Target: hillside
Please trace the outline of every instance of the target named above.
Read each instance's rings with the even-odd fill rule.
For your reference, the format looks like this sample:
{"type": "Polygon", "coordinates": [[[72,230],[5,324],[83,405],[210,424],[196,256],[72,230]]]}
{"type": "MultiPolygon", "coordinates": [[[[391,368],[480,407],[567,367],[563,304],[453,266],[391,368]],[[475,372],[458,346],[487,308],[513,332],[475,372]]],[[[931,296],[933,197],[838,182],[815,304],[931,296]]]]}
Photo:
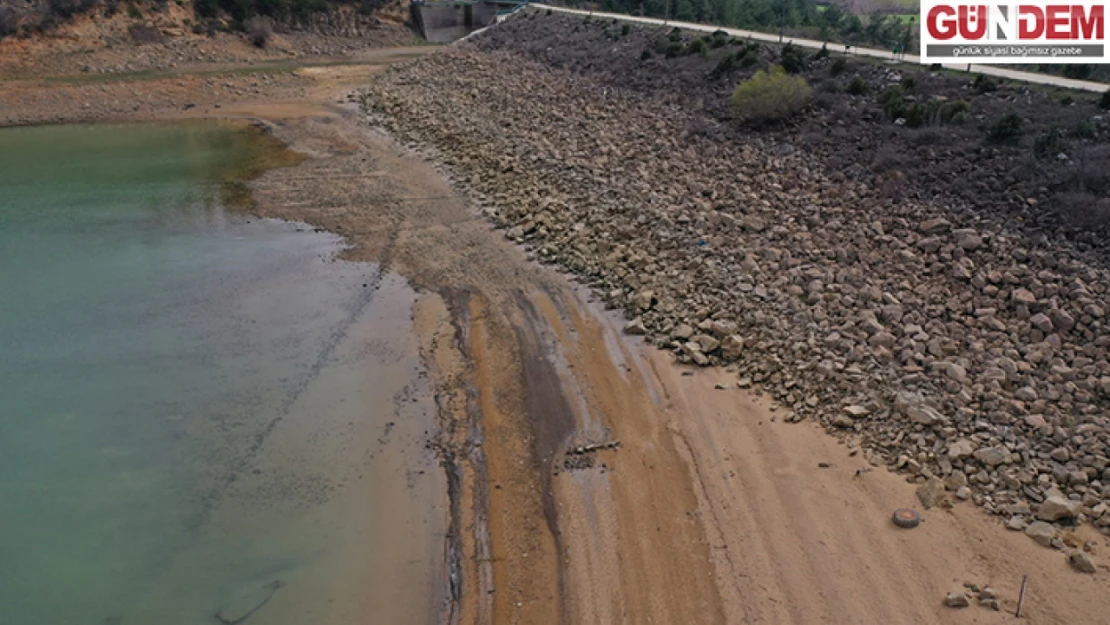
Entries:
{"type": "Polygon", "coordinates": [[[196,64],[237,63],[309,56],[340,56],[362,48],[418,44],[419,39],[405,23],[401,2],[380,3],[374,7],[347,3],[319,3],[313,10],[271,9],[278,17],[269,19],[273,33],[262,48],[251,44],[242,18],[216,7],[212,12],[191,0],[173,2],[142,0],[124,5],[112,0],[85,0],[80,5],[58,4],[69,0],[0,0],[0,35],[0,68],[0,78],[19,78],[78,73],[117,73],[150,70],[171,70],[196,64]]]}

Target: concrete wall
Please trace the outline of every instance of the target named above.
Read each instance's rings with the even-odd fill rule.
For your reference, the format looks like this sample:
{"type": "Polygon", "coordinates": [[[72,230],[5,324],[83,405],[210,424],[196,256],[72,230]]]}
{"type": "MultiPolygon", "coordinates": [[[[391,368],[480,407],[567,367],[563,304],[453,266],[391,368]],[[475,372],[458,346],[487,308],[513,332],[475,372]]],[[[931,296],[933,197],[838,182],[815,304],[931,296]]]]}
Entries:
{"type": "Polygon", "coordinates": [[[425,39],[434,43],[444,43],[456,40],[475,30],[488,25],[494,21],[499,6],[482,2],[466,4],[428,2],[412,5],[414,17],[425,39]]]}

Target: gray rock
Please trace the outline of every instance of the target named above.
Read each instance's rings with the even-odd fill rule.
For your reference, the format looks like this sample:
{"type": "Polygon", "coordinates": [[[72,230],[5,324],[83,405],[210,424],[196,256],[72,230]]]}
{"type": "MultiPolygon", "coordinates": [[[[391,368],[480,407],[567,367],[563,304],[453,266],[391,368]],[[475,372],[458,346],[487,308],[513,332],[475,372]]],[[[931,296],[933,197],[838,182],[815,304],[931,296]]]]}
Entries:
{"type": "Polygon", "coordinates": [[[912,421],[927,426],[931,426],[943,420],[942,415],[935,409],[930,406],[922,404],[908,406],[905,411],[906,416],[912,421]]]}
{"type": "Polygon", "coordinates": [[[947,607],[956,608],[961,608],[968,607],[970,604],[967,594],[963,592],[949,592],[945,598],[944,603],[947,607]]]}
{"type": "Polygon", "coordinates": [[[946,496],[946,491],[944,483],[941,479],[934,477],[929,479],[917,487],[916,494],[925,509],[929,509],[936,505],[940,504],[946,496]]]}
{"type": "Polygon", "coordinates": [[[980,448],[973,453],[973,457],[977,460],[991,467],[995,467],[1004,463],[1008,460],[1010,453],[1005,447],[997,446],[988,448],[980,448]]]}
{"type": "Polygon", "coordinates": [[[1082,508],[1082,503],[1077,501],[1070,500],[1058,495],[1054,495],[1047,498],[1040,506],[1037,512],[1037,518],[1046,521],[1054,521],[1075,518],[1079,513],[1082,508]]]}
{"type": "Polygon", "coordinates": [[[1067,557],[1069,565],[1074,569],[1082,573],[1093,574],[1097,572],[1096,567],[1091,558],[1086,554],[1081,551],[1073,551],[1067,557]]]}
{"type": "Polygon", "coordinates": [[[720,345],[720,341],[713,337],[708,335],[701,334],[693,336],[691,340],[700,346],[700,350],[704,353],[710,353],[716,350],[720,345]]]}
{"type": "Polygon", "coordinates": [[[644,335],[648,332],[641,317],[637,317],[630,321],[625,325],[624,330],[625,333],[633,335],[644,335]]]}
{"type": "Polygon", "coordinates": [[[743,351],[744,346],[744,342],[743,338],[736,334],[730,334],[723,339],[721,343],[721,354],[726,358],[730,360],[735,360],[739,358],[743,351]]]}
{"type": "Polygon", "coordinates": [[[976,451],[976,444],[967,439],[959,439],[948,446],[947,456],[951,459],[958,459],[970,456],[976,451]]]}
{"type": "Polygon", "coordinates": [[[1035,521],[1025,528],[1025,534],[1041,545],[1047,547],[1051,546],[1052,541],[1056,536],[1056,528],[1052,524],[1041,521],[1035,521]]]}
{"type": "Polygon", "coordinates": [[[928,235],[938,234],[946,232],[951,228],[951,223],[945,219],[941,218],[937,218],[924,221],[919,224],[919,231],[928,235]]]}

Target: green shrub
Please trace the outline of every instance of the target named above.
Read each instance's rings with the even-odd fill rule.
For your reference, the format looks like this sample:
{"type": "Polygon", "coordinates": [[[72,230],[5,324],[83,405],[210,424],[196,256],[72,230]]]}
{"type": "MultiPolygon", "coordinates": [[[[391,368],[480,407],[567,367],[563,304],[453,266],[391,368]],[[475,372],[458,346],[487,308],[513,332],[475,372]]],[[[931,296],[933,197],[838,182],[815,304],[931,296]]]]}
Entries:
{"type": "Polygon", "coordinates": [[[671,30],[668,38],[673,42],[681,41],[682,37],[682,32],[680,28],[676,27],[671,30]]]}
{"type": "Polygon", "coordinates": [[[1034,153],[1039,158],[1054,158],[1059,154],[1068,152],[1070,145],[1063,132],[1056,128],[1052,128],[1039,135],[1034,142],[1034,153]]]}
{"type": "Polygon", "coordinates": [[[1068,64],[1064,66],[1063,75],[1067,78],[1081,80],[1085,80],[1091,78],[1092,69],[1090,65],[1084,64],[1068,64]]]}
{"type": "Polygon", "coordinates": [[[860,76],[856,75],[846,88],[846,92],[851,95],[858,95],[856,96],[866,95],[870,90],[869,86],[865,80],[860,76]]]}
{"type": "Polygon", "coordinates": [[[901,85],[906,92],[911,92],[915,90],[916,86],[916,79],[912,76],[908,76],[901,81],[901,85]]]}
{"type": "Polygon", "coordinates": [[[645,48],[642,52],[640,58],[642,60],[648,60],[654,57],[654,54],[650,48],[645,48]]]}
{"type": "Polygon", "coordinates": [[[685,48],[680,42],[672,42],[665,47],[664,54],[667,58],[674,58],[682,55],[685,48]]]}
{"type": "Polygon", "coordinates": [[[1060,101],[1061,106],[1065,106],[1065,107],[1073,105],[1075,102],[1074,98],[1070,96],[1064,96],[1060,101]]]}
{"type": "Polygon", "coordinates": [[[804,53],[800,47],[788,42],[782,49],[780,55],[780,62],[784,70],[792,74],[797,74],[805,69],[805,58],[804,53]]]}
{"type": "Polygon", "coordinates": [[[1016,143],[1020,138],[1024,132],[1024,121],[1021,116],[1011,112],[1004,115],[993,125],[988,130],[988,139],[998,143],[1016,143]]]}
{"type": "Polygon", "coordinates": [[[713,32],[709,40],[710,47],[714,49],[722,47],[728,44],[729,40],[727,33],[722,30],[718,30],[713,32]]]}
{"type": "Polygon", "coordinates": [[[545,13],[546,16],[550,16],[552,15],[552,11],[551,9],[547,9],[545,13]]]}
{"type": "Polygon", "coordinates": [[[715,68],[711,72],[709,76],[712,79],[718,79],[735,70],[738,65],[738,59],[737,55],[729,54],[725,54],[720,60],[715,68]]]}
{"type": "Polygon", "coordinates": [[[1097,130],[1091,122],[1087,120],[1080,120],[1073,129],[1071,135],[1076,138],[1091,140],[1097,138],[1097,130]]]}
{"type": "Polygon", "coordinates": [[[133,19],[142,19],[143,15],[139,9],[135,4],[129,4],[127,10],[129,17],[133,19]]]}
{"type": "Polygon", "coordinates": [[[965,122],[971,107],[966,101],[960,100],[945,102],[940,108],[940,120],[942,124],[961,124],[965,122]]]}
{"type": "Polygon", "coordinates": [[[829,57],[830,53],[826,44],[823,44],[822,48],[812,56],[812,60],[818,60],[829,57]]]}
{"type": "Polygon", "coordinates": [[[621,36],[627,36],[630,32],[630,25],[626,23],[622,25],[621,30],[621,36]]]}
{"type": "Polygon", "coordinates": [[[981,94],[996,91],[999,86],[997,82],[988,76],[980,73],[973,81],[973,88],[976,93],[981,94]]]}
{"type": "Polygon", "coordinates": [[[752,42],[747,45],[744,50],[737,52],[738,61],[741,67],[747,68],[758,63],[762,49],[760,44],[752,42]]]}
{"type": "Polygon", "coordinates": [[[882,107],[887,117],[892,120],[907,117],[908,109],[904,100],[905,96],[905,90],[899,85],[894,85],[886,89],[878,96],[877,101],[882,107]]]}
{"type": "Polygon", "coordinates": [[[838,57],[832,64],[830,67],[830,75],[834,77],[838,76],[843,73],[848,69],[848,63],[846,57],[838,57]]]}
{"type": "Polygon", "coordinates": [[[797,114],[807,106],[812,96],[812,90],[803,77],[790,75],[781,66],[773,65],[766,70],[757,71],[752,78],[739,84],[732,95],[732,104],[734,112],[740,119],[756,122],[768,122],[786,119],[797,114]]]}
{"type": "Polygon", "coordinates": [[[690,54],[696,54],[705,57],[708,55],[708,46],[704,40],[700,38],[690,41],[687,51],[690,54]]]}
{"type": "Polygon", "coordinates": [[[905,110],[905,123],[908,128],[919,128],[929,125],[935,125],[939,118],[940,103],[935,100],[929,100],[924,102],[914,103],[905,110]]]}
{"type": "Polygon", "coordinates": [[[1110,90],[1109,90],[1103,94],[1099,102],[1099,108],[1106,110],[1110,110],[1110,90]]]}

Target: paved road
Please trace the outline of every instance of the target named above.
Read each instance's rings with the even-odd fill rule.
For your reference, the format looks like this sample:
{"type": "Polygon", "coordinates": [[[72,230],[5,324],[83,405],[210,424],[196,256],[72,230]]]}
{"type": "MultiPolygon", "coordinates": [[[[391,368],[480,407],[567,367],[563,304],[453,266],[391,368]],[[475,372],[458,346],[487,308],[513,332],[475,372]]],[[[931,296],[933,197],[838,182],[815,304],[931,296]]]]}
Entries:
{"type": "MultiPolygon", "coordinates": [[[[970,65],[970,72],[995,76],[1014,80],[1095,92],[1104,92],[1110,90],[1110,84],[1088,81],[1070,79],[1046,74],[1020,71],[985,65],[970,65]]],[[[593,12],[594,17],[611,18],[635,23],[674,26],[684,29],[708,32],[722,30],[733,36],[777,43],[780,41],[778,34],[768,33],[721,27],[712,25],[666,20],[613,13],[593,12]]],[[[850,51],[854,54],[889,60],[893,58],[892,51],[858,47],[853,47],[850,51]]],[[[824,42],[793,37],[789,37],[785,40],[801,46],[819,49],[824,46],[824,42]]],[[[568,13],[585,15],[592,12],[581,10],[533,3],[530,6],[568,13]]],[[[945,64],[945,68],[964,71],[968,71],[968,65],[945,64]]],[[[905,55],[901,58],[907,63],[919,63],[919,57],[914,55],[905,55]]],[[[830,44],[830,50],[836,50],[842,44],[830,44]]]]}

